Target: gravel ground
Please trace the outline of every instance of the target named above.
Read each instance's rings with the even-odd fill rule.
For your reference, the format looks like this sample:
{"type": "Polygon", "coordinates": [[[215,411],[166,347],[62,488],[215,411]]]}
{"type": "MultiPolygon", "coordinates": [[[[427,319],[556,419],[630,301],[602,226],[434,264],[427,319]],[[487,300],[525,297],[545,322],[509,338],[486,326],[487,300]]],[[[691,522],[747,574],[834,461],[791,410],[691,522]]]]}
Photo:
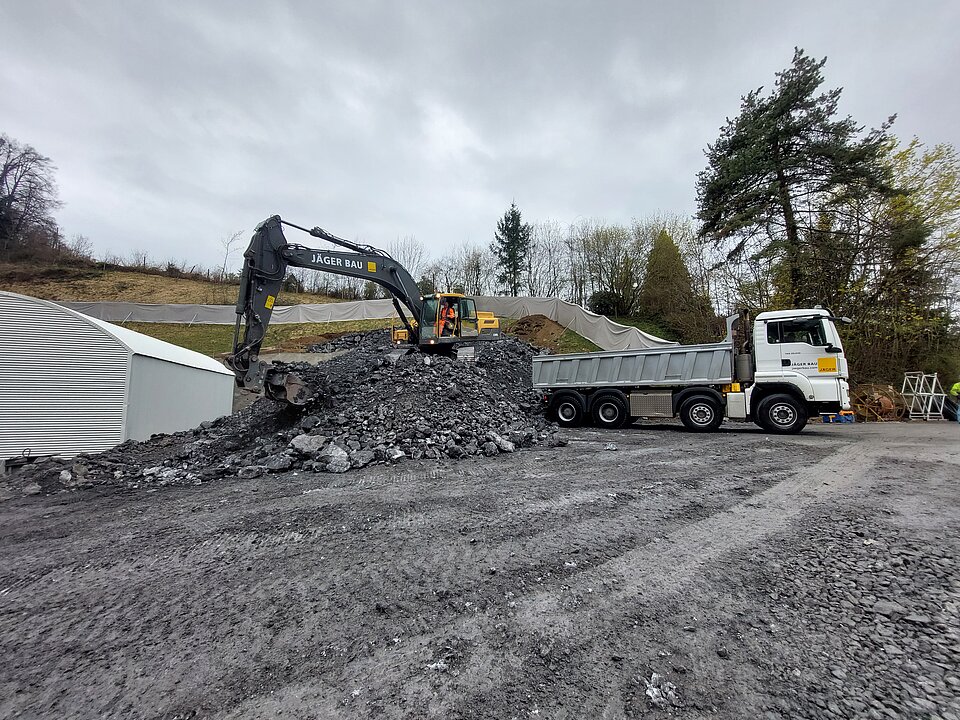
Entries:
{"type": "Polygon", "coordinates": [[[809,427],[800,436],[770,436],[751,426],[731,425],[717,435],[693,435],[672,424],[640,426],[615,432],[566,431],[567,445],[483,458],[424,460],[362,468],[343,475],[294,471],[247,479],[227,477],[199,485],[126,489],[107,485],[70,493],[13,497],[0,505],[0,717],[282,718],[566,718],[681,717],[694,718],[960,718],[960,597],[959,427],[946,423],[809,427]]]}

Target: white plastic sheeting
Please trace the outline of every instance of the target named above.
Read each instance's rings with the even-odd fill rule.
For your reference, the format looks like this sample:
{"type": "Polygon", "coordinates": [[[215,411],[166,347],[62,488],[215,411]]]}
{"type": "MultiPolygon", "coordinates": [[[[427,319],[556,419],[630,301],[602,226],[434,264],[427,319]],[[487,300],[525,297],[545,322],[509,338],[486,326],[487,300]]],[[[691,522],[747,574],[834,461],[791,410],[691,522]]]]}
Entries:
{"type": "MultiPolygon", "coordinates": [[[[477,297],[478,310],[492,312],[500,317],[518,318],[538,314],[543,315],[588,339],[605,350],[620,350],[665,347],[678,344],[643,332],[636,328],[619,324],[572,303],[555,298],[503,297],[477,297]]],[[[113,302],[64,302],[60,304],[90,316],[112,322],[146,322],[196,324],[233,324],[237,318],[234,306],[187,304],[156,304],[113,302]]],[[[271,323],[318,323],[391,318],[396,314],[391,300],[367,300],[362,301],[277,307],[272,314],[271,323]]]]}

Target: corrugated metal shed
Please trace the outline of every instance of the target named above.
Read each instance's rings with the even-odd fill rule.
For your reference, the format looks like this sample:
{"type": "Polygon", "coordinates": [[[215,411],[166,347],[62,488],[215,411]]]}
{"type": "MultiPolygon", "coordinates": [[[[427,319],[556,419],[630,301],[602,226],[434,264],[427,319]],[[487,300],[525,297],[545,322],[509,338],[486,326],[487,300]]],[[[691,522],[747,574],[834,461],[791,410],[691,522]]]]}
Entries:
{"type": "Polygon", "coordinates": [[[51,302],[7,292],[0,292],[0,465],[19,456],[71,455],[105,450],[128,439],[144,439],[155,433],[183,430],[232,412],[233,374],[211,358],[88,316],[51,302]]]}

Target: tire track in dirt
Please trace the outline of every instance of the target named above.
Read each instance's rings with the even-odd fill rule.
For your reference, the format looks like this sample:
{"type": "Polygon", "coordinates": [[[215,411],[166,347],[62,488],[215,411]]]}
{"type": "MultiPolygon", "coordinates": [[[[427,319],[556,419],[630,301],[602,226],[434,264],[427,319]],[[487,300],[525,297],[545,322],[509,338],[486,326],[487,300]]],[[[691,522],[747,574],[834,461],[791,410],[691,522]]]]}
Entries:
{"type": "MultiPolygon", "coordinates": [[[[372,707],[385,717],[424,716],[441,717],[481,693],[493,693],[510,684],[524,663],[505,644],[539,642],[548,634],[561,641],[564,634],[575,635],[578,645],[586,644],[629,611],[629,599],[649,588],[641,581],[629,584],[615,575],[624,573],[621,565],[633,562],[636,555],[651,552],[649,544],[572,576],[552,578],[547,590],[538,585],[469,615],[447,618],[435,629],[404,637],[399,644],[356,659],[332,674],[306,682],[295,683],[276,690],[270,698],[251,699],[219,717],[245,717],[271,714],[281,717],[295,709],[308,707],[326,717],[353,717],[370,694],[364,681],[376,682],[372,707]],[[456,677],[428,673],[436,648],[452,641],[467,643],[472,649],[456,677]],[[597,590],[609,584],[618,584],[613,604],[605,602],[602,609],[571,610],[556,600],[594,586],[597,590]],[[489,648],[490,638],[502,637],[501,644],[489,648]],[[385,695],[395,704],[382,705],[385,695]],[[515,602],[520,611],[509,607],[515,602]]],[[[717,533],[749,521],[761,509],[787,523],[818,498],[819,475],[827,470],[839,474],[859,452],[853,447],[841,447],[838,452],[803,472],[788,478],[752,499],[719,514],[733,514],[719,522],[716,515],[667,535],[662,544],[708,538],[712,552],[698,562],[706,562],[729,550],[760,538],[764,532],[725,545],[716,541],[717,533]],[[796,505],[787,516],[782,510],[796,505]]],[[[625,526],[629,519],[607,517],[608,527],[601,518],[581,518],[556,541],[568,547],[600,537],[607,541],[614,526],[625,526]]],[[[531,538],[542,558],[545,548],[536,534],[531,538]]],[[[561,495],[546,505],[567,506],[561,495]]],[[[675,578],[678,587],[694,568],[692,563],[686,576],[675,578]]],[[[581,593],[603,599],[603,593],[581,593]]],[[[450,560],[459,556],[459,551],[451,550],[450,560]]],[[[765,533],[777,529],[770,525],[765,533]]],[[[444,565],[443,558],[433,558],[444,565]]]]}
{"type": "Polygon", "coordinates": [[[566,635],[575,630],[581,637],[585,627],[595,625],[600,614],[608,618],[612,608],[625,605],[640,594],[677,592],[698,569],[725,554],[760,542],[763,537],[783,530],[811,505],[835,495],[865,488],[873,482],[870,476],[882,453],[865,456],[862,445],[847,445],[818,463],[795,474],[749,500],[663,536],[657,543],[636,548],[601,566],[581,574],[570,587],[568,596],[592,597],[586,607],[572,612],[565,607],[565,598],[552,592],[529,598],[518,618],[520,623],[529,627],[542,627],[546,619],[558,635],[566,635]],[[604,585],[617,585],[615,590],[605,593],[594,591],[604,585]]]}

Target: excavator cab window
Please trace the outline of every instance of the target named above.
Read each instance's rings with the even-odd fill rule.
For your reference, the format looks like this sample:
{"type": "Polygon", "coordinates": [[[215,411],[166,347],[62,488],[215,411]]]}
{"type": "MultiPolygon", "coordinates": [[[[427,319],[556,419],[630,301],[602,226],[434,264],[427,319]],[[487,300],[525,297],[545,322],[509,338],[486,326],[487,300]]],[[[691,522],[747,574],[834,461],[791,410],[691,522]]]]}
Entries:
{"type": "Polygon", "coordinates": [[[421,341],[428,340],[438,335],[438,300],[434,297],[426,297],[423,302],[423,306],[422,317],[423,321],[420,327],[420,333],[421,341]]]}

